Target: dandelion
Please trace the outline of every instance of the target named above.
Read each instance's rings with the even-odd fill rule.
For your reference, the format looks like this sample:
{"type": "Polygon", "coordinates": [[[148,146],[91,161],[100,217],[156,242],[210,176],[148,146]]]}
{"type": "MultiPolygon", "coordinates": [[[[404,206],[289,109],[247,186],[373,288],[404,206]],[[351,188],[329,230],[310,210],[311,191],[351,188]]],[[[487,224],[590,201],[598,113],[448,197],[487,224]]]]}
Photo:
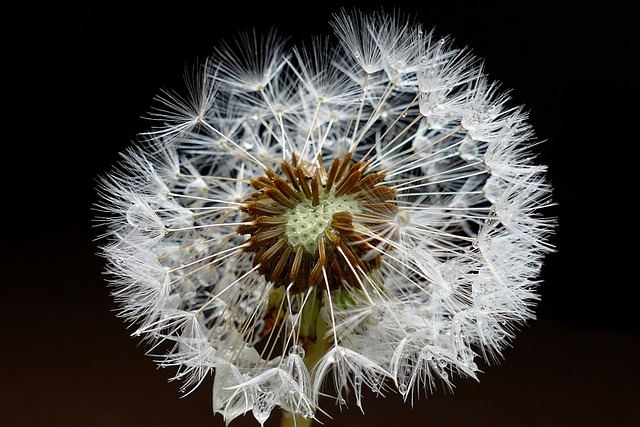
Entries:
{"type": "Polygon", "coordinates": [[[285,411],[284,422],[303,426],[322,416],[321,401],[333,398],[341,408],[351,397],[361,409],[363,388],[382,394],[395,390],[409,401],[438,388],[451,388],[454,376],[478,379],[478,360],[496,361],[518,327],[534,317],[538,278],[553,222],[541,214],[551,203],[549,185],[530,151],[534,136],[523,108],[509,106],[510,97],[485,75],[480,61],[467,49],[456,48],[451,40],[437,37],[403,15],[340,13],[332,21],[340,44],[334,47],[327,39],[315,39],[305,48],[288,49],[286,38],[275,32],[246,34],[220,48],[187,79],[187,93],[163,92],[152,116],[158,123],[122,156],[122,164],[100,180],[100,208],[106,231],[102,248],[119,314],[134,326],[162,367],[174,367],[187,393],[213,374],[213,410],[228,422],[249,412],[263,425],[276,407],[285,411]]]}

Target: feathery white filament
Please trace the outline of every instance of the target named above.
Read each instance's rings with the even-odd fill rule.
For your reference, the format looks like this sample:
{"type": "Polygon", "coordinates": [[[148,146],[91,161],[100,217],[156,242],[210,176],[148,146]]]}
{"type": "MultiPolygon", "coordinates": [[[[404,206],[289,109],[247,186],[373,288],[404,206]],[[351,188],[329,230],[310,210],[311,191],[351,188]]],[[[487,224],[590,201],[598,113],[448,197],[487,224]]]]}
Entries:
{"type": "Polygon", "coordinates": [[[551,202],[544,166],[532,163],[533,132],[521,107],[513,107],[468,49],[455,49],[450,39],[439,39],[402,15],[340,13],[332,23],[341,44],[334,49],[325,38],[288,53],[278,33],[241,35],[236,45],[224,44],[187,82],[187,96],[165,91],[152,117],[160,122],[138,147],[127,151],[119,168],[100,181],[102,221],[107,227],[103,249],[120,313],[155,348],[170,342],[172,351],[158,355],[160,366],[176,366],[187,390],[197,386],[214,371],[214,409],[228,421],[249,411],[263,424],[276,406],[306,418],[316,417],[325,380],[332,377],[340,406],[351,390],[361,407],[362,384],[378,391],[394,386],[406,400],[440,383],[450,388],[453,374],[477,378],[477,357],[495,361],[513,336],[516,325],[532,318],[539,273],[554,223],[540,214],[551,202]]]}

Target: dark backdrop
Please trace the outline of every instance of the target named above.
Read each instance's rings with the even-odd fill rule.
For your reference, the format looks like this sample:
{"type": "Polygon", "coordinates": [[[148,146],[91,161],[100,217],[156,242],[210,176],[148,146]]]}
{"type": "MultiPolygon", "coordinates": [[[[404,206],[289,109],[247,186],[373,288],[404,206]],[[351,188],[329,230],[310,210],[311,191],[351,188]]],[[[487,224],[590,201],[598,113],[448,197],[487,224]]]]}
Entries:
{"type": "MultiPolygon", "coordinates": [[[[468,46],[485,61],[488,74],[513,90],[514,103],[527,105],[537,136],[546,142],[537,149],[542,163],[548,164],[558,206],[548,212],[560,219],[554,242],[559,251],[547,258],[537,320],[521,331],[501,366],[485,366],[479,383],[458,378],[454,395],[440,391],[409,406],[392,394],[383,400],[367,396],[364,416],[355,406],[342,414],[325,402],[334,418],[327,426],[391,425],[428,426],[629,426],[638,421],[634,401],[640,394],[640,335],[638,331],[638,236],[635,204],[637,176],[637,71],[631,63],[637,54],[637,37],[627,18],[632,12],[612,2],[590,7],[568,8],[511,2],[394,2],[323,2],[306,7],[300,2],[257,3],[176,2],[147,8],[115,5],[28,7],[5,15],[3,68],[5,72],[2,163],[5,167],[2,203],[2,283],[0,291],[2,330],[0,409],[3,426],[124,426],[225,425],[220,417],[211,415],[211,381],[181,400],[177,384],[165,382],[171,373],[158,369],[112,312],[114,308],[101,272],[104,264],[97,256],[91,206],[95,201],[95,179],[116,161],[119,153],[149,124],[142,118],[160,88],[180,88],[184,66],[206,57],[218,41],[244,29],[277,27],[297,41],[332,32],[327,22],[340,6],[368,11],[399,6],[442,35],[452,35],[458,46],[468,46]]],[[[250,415],[231,425],[255,425],[250,415]]]]}

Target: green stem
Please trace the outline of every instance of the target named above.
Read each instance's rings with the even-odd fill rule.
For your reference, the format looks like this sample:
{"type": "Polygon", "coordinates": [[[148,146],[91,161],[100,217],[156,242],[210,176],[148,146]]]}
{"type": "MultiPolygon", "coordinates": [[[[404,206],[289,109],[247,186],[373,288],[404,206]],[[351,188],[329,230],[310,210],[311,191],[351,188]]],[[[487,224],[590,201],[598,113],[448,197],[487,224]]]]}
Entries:
{"type": "MultiPolygon", "coordinates": [[[[316,322],[315,327],[309,328],[314,339],[304,339],[304,345],[305,353],[304,362],[307,368],[310,372],[320,359],[325,355],[332,344],[332,341],[329,333],[330,329],[326,322],[318,315],[321,304],[318,303],[310,313],[303,317],[302,322],[303,324],[311,318],[316,322]]],[[[280,427],[311,427],[313,424],[313,418],[305,418],[297,414],[293,414],[283,410],[280,427]]]]}
{"type": "Polygon", "coordinates": [[[314,341],[308,339],[304,344],[305,354],[304,361],[306,366],[310,372],[317,363],[327,352],[333,343],[333,341],[329,333],[330,329],[329,325],[322,319],[322,316],[317,316],[317,321],[315,330],[316,338],[314,341]]]}
{"type": "Polygon", "coordinates": [[[281,419],[280,427],[311,427],[313,423],[313,418],[305,418],[299,415],[295,415],[287,411],[283,411],[281,419]]]}

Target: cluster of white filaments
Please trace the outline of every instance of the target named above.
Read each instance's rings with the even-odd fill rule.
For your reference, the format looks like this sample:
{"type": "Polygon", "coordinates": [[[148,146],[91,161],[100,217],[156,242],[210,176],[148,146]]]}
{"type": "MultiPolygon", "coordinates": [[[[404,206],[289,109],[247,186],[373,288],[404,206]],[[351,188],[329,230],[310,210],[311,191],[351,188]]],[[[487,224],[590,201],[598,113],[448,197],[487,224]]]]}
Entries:
{"type": "Polygon", "coordinates": [[[534,136],[521,107],[508,106],[509,98],[484,74],[480,62],[466,49],[460,49],[400,15],[341,13],[332,21],[340,44],[334,48],[324,39],[314,39],[308,49],[285,49],[285,39],[276,33],[244,35],[218,49],[206,64],[187,79],[187,95],[165,91],[154,114],[163,124],[145,135],[139,146],[124,153],[121,166],[101,181],[101,207],[108,229],[104,251],[121,315],[136,326],[135,333],[150,342],[162,367],[177,367],[176,377],[191,391],[213,372],[213,409],[228,421],[250,411],[263,424],[276,406],[296,415],[299,420],[316,418],[322,396],[333,396],[341,406],[352,396],[360,407],[363,385],[380,393],[394,389],[407,399],[440,386],[450,387],[454,375],[477,378],[478,358],[491,362],[498,358],[519,325],[532,318],[542,257],[551,249],[546,241],[553,224],[540,213],[550,202],[550,188],[544,178],[545,167],[536,165],[529,150],[534,136]]]}

